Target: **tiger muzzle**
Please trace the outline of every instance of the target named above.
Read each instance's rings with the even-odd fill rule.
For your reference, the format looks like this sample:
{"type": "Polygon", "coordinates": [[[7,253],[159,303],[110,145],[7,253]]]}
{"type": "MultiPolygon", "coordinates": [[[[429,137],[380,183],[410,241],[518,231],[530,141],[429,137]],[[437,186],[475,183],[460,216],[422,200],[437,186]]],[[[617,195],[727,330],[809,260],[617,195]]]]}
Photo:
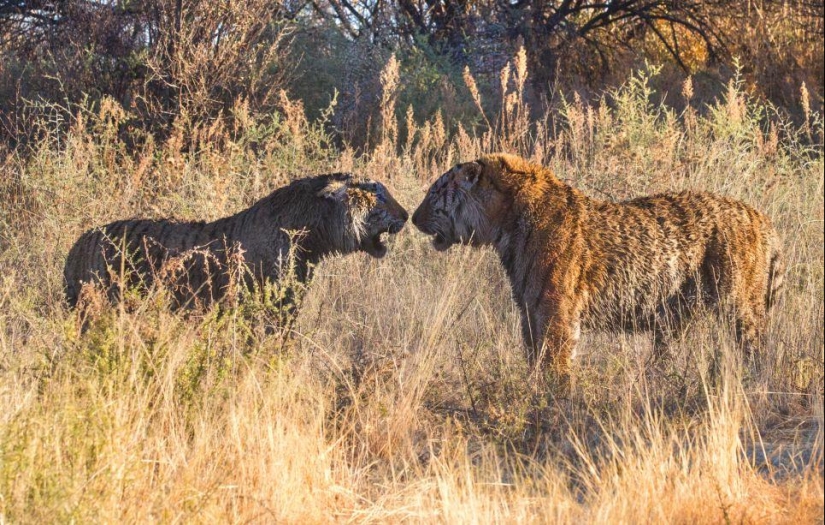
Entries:
{"type": "Polygon", "coordinates": [[[423,214],[419,206],[413,214],[412,218],[412,222],[421,232],[430,235],[434,232],[426,231],[426,221],[422,220],[423,214]]]}

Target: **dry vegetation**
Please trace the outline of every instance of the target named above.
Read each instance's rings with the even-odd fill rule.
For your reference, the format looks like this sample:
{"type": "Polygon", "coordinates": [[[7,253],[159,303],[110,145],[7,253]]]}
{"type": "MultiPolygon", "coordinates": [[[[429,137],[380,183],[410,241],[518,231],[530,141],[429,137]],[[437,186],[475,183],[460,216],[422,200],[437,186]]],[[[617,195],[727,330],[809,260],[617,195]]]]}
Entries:
{"type": "Polygon", "coordinates": [[[440,117],[418,126],[411,115],[402,134],[391,120],[399,76],[392,61],[384,73],[384,142],[369,156],[331,147],[321,125],[304,120],[300,104],[282,97],[283,111],[267,120],[251,117],[239,103],[226,123],[207,129],[176,131],[161,144],[147,139],[136,153],[129,153],[118,131],[128,115],[111,100],[95,110],[77,106],[67,134],[42,121],[37,142],[5,153],[0,181],[0,513],[0,522],[286,522],[375,521],[606,523],[809,523],[823,520],[823,169],[821,116],[806,109],[806,123],[796,127],[746,97],[736,81],[714,106],[692,107],[690,83],[682,90],[688,109],[680,114],[653,103],[646,72],[591,106],[574,97],[541,120],[530,123],[522,92],[527,68],[522,54],[502,74],[501,114],[483,116],[491,130],[477,136],[462,129],[450,137],[440,117]],[[786,293],[772,313],[764,361],[754,368],[740,364],[729,328],[702,318],[674,348],[672,362],[649,369],[650,337],[586,335],[577,364],[580,380],[572,401],[544,406],[531,390],[521,348],[516,309],[493,253],[458,248],[436,255],[425,238],[408,226],[380,262],[359,254],[322,263],[289,335],[261,331],[255,303],[187,316],[170,313],[161,290],[124,308],[103,306],[85,334],[62,300],[61,265],[72,241],[89,226],[132,215],[211,219],[238,210],[293,176],[347,169],[384,181],[403,205],[413,210],[430,180],[456,162],[493,150],[508,150],[544,163],[592,196],[616,199],[664,190],[702,188],[739,198],[770,214],[784,237],[789,270],[786,293]]]}

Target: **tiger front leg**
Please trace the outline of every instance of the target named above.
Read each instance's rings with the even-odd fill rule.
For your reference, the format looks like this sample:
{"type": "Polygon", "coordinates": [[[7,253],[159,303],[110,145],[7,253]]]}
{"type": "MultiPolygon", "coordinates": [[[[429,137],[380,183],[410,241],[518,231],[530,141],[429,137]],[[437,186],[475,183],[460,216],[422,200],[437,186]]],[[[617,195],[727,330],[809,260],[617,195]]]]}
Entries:
{"type": "Polygon", "coordinates": [[[542,328],[537,324],[537,320],[532,311],[529,311],[526,307],[522,306],[520,310],[521,331],[526,355],[529,367],[532,373],[536,371],[542,349],[544,334],[542,328]]]}
{"type": "Polygon", "coordinates": [[[556,397],[568,398],[574,385],[573,377],[571,373],[571,364],[580,335],[580,322],[576,315],[568,315],[553,304],[540,309],[532,315],[522,315],[522,328],[525,340],[530,368],[539,383],[556,397]]]}

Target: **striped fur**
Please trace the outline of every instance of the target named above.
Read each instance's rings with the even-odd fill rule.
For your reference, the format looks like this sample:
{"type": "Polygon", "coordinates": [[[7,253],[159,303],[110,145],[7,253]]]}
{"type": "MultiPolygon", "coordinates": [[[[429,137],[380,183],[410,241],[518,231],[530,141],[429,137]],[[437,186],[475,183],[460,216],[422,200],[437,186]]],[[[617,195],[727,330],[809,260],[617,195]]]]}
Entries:
{"type": "Polygon", "coordinates": [[[103,286],[112,302],[118,300],[122,286],[146,289],[160,278],[172,288],[180,305],[196,303],[208,304],[223,297],[231,280],[228,274],[232,260],[241,260],[248,269],[244,283],[248,287],[267,280],[277,282],[285,270],[293,242],[293,271],[298,280],[306,281],[312,266],[329,254],[346,254],[361,250],[378,258],[387,253],[381,235],[400,232],[408,215],[381,183],[339,173],[305,178],[278,189],[249,208],[229,217],[212,222],[180,222],[172,220],[121,220],[85,232],[69,251],[64,270],[66,299],[71,306],[76,307],[84,282],[103,286]],[[290,240],[290,232],[298,232],[294,239],[290,240]]]}
{"type": "Polygon", "coordinates": [[[749,350],[759,340],[766,312],[778,293],[783,271],[779,238],[767,217],[739,201],[700,192],[664,194],[615,203],[592,199],[556,178],[551,171],[515,156],[498,154],[455,166],[434,183],[411,220],[423,233],[433,236],[433,246],[442,251],[457,243],[494,246],[506,270],[515,299],[521,311],[523,335],[532,365],[554,370],[565,383],[581,327],[610,331],[629,330],[653,330],[656,350],[661,351],[683,327],[697,305],[705,304],[733,313],[739,338],[749,350]]]}

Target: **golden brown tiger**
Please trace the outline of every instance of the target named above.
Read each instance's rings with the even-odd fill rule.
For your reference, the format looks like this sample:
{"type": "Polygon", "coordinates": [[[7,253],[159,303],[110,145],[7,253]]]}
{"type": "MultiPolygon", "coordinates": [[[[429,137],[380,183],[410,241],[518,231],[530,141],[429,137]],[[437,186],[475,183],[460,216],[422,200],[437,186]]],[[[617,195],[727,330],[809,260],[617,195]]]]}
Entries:
{"type": "Polygon", "coordinates": [[[521,311],[522,330],[531,363],[550,368],[564,384],[568,382],[570,363],[582,326],[604,330],[654,330],[655,348],[662,349],[667,339],[679,332],[695,306],[702,304],[722,306],[735,317],[737,337],[749,348],[757,341],[764,325],[764,318],[782,282],[780,241],[768,218],[742,202],[702,192],[685,192],[644,197],[617,203],[592,199],[556,178],[550,170],[512,155],[496,154],[458,165],[439,177],[413,215],[412,222],[424,233],[432,236],[434,249],[445,250],[455,243],[494,247],[510,279],[513,295],[521,311]]]}

